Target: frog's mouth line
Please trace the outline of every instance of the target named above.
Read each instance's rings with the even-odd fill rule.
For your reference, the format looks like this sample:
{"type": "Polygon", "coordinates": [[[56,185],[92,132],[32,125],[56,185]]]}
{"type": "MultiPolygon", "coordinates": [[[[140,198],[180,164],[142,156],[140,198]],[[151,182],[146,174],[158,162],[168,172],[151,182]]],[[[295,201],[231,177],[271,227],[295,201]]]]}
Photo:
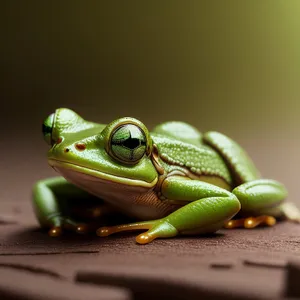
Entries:
{"type": "Polygon", "coordinates": [[[100,171],[84,167],[72,163],[51,159],[49,159],[48,162],[51,167],[55,168],[55,167],[67,169],[84,174],[107,181],[111,181],[117,183],[133,186],[137,187],[137,186],[141,187],[150,188],[154,187],[157,182],[158,179],[156,178],[151,182],[150,183],[145,181],[132,179],[127,178],[113,175],[101,172],[100,171]]]}

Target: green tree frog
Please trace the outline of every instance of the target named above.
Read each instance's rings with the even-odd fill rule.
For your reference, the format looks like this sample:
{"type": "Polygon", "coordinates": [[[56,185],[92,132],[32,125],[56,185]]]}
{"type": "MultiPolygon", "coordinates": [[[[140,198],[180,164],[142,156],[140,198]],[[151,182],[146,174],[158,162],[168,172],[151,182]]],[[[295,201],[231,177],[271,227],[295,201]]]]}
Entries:
{"type": "Polygon", "coordinates": [[[143,123],[134,118],[126,117],[118,119],[107,125],[86,121],[71,109],[61,108],[46,118],[43,124],[44,139],[51,147],[48,153],[48,162],[61,176],[41,180],[36,183],[33,189],[33,204],[37,218],[41,226],[48,229],[51,236],[58,236],[66,229],[72,229],[78,233],[89,231],[89,222],[82,223],[82,214],[88,221],[116,211],[134,219],[132,223],[95,228],[97,235],[103,237],[117,232],[135,230],[145,230],[135,238],[138,244],[146,244],[157,238],[168,238],[180,235],[194,235],[212,233],[222,228],[253,228],[261,224],[271,226],[275,224],[277,218],[283,217],[296,222],[300,222],[300,213],[292,203],[284,202],[287,196],[287,190],[282,184],[274,180],[261,179],[258,171],[248,155],[235,141],[220,133],[213,131],[201,134],[195,127],[183,122],[166,122],[157,126],[150,132],[143,123]],[[91,209],[92,202],[97,204],[91,209]],[[76,206],[80,207],[76,214],[76,206]]]}

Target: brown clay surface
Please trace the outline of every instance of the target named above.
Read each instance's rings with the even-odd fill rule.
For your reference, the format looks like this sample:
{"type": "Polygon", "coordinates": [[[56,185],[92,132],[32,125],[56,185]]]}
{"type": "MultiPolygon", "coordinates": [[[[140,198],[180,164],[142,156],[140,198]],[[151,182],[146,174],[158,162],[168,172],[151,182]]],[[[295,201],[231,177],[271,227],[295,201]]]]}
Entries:
{"type": "Polygon", "coordinates": [[[173,120],[186,121],[202,131],[216,130],[230,136],[246,149],[265,178],[277,179],[286,185],[292,201],[300,206],[298,172],[300,161],[299,148],[300,109],[299,58],[299,10],[294,5],[295,1],[232,1],[191,1],[184,6],[180,0],[177,4],[138,3],[99,1],[89,6],[86,1],[59,2],[59,8],[51,1],[5,1],[1,1],[1,59],[0,120],[0,299],[151,299],[214,299],[267,299],[300,298],[300,273],[299,269],[300,225],[283,223],[273,228],[263,228],[252,230],[225,230],[213,236],[158,240],[147,246],[136,245],[134,241],[135,234],[106,237],[68,235],[58,239],[52,239],[38,229],[30,204],[30,190],[36,180],[56,175],[47,165],[46,155],[48,148],[41,135],[41,125],[44,119],[58,107],[69,107],[90,121],[107,123],[118,117],[129,116],[139,118],[149,129],[162,121],[173,120]]]}
{"type": "Polygon", "coordinates": [[[0,208],[0,233],[1,237],[0,250],[0,299],[156,299],[169,297],[173,299],[197,299],[201,297],[213,299],[280,299],[300,297],[300,293],[298,281],[300,277],[297,261],[300,261],[300,225],[283,222],[272,228],[260,228],[252,230],[222,230],[217,234],[205,237],[181,237],[173,239],[157,240],[150,244],[142,246],[135,243],[135,234],[121,234],[105,238],[89,235],[84,236],[69,234],[59,238],[49,238],[45,232],[40,231],[34,218],[30,203],[18,201],[10,202],[2,200],[0,208]]]}

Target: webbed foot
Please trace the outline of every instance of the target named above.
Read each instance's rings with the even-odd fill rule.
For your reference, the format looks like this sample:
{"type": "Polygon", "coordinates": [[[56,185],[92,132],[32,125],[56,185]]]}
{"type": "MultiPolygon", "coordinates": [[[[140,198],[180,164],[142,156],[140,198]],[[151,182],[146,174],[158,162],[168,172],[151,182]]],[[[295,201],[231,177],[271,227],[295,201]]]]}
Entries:
{"type": "Polygon", "coordinates": [[[230,229],[237,228],[245,228],[249,229],[254,228],[258,226],[263,225],[272,226],[276,224],[276,219],[272,216],[263,215],[261,216],[256,217],[252,217],[237,219],[233,219],[226,222],[225,221],[224,228],[230,229]]]}
{"type": "Polygon", "coordinates": [[[297,223],[300,223],[300,212],[297,206],[293,203],[289,202],[286,202],[282,204],[280,208],[284,218],[289,221],[297,223]]]}
{"type": "Polygon", "coordinates": [[[101,237],[105,237],[115,233],[126,231],[139,230],[149,230],[143,233],[142,233],[136,237],[136,242],[139,244],[147,244],[151,242],[157,238],[163,238],[176,236],[178,233],[175,227],[174,227],[169,223],[165,220],[161,219],[159,220],[149,221],[133,223],[129,224],[112,226],[106,227],[101,227],[96,231],[97,235],[101,237]]]}

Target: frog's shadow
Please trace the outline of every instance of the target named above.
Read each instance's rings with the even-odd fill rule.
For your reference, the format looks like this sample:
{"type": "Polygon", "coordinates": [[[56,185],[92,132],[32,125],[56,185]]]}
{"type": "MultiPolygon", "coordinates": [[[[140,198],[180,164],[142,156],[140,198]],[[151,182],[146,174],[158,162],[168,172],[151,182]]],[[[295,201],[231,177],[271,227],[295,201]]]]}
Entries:
{"type": "Polygon", "coordinates": [[[61,236],[57,237],[50,237],[47,232],[47,230],[44,230],[38,227],[31,227],[17,231],[16,231],[10,235],[10,237],[6,240],[8,244],[18,245],[18,249],[27,251],[31,250],[33,251],[37,250],[42,250],[46,252],[50,252],[55,250],[64,249],[65,247],[80,250],[84,246],[101,244],[101,238],[96,235],[91,233],[85,234],[78,234],[71,232],[65,231],[61,236]]]}
{"type": "MultiPolygon", "coordinates": [[[[64,234],[58,237],[53,238],[48,235],[47,230],[43,230],[38,227],[32,227],[23,229],[13,233],[7,241],[13,247],[9,247],[11,250],[11,254],[41,254],[62,253],[73,252],[71,253],[84,252],[98,252],[102,244],[109,244],[112,246],[117,244],[126,242],[126,240],[131,243],[135,240],[135,238],[140,231],[125,232],[116,234],[106,238],[100,238],[94,233],[82,234],[77,234],[73,232],[64,232],[64,234]]],[[[222,233],[214,233],[212,234],[189,236],[179,236],[169,239],[158,239],[153,243],[163,244],[171,242],[171,240],[190,242],[193,240],[202,240],[223,238],[226,234],[222,233]]]]}

